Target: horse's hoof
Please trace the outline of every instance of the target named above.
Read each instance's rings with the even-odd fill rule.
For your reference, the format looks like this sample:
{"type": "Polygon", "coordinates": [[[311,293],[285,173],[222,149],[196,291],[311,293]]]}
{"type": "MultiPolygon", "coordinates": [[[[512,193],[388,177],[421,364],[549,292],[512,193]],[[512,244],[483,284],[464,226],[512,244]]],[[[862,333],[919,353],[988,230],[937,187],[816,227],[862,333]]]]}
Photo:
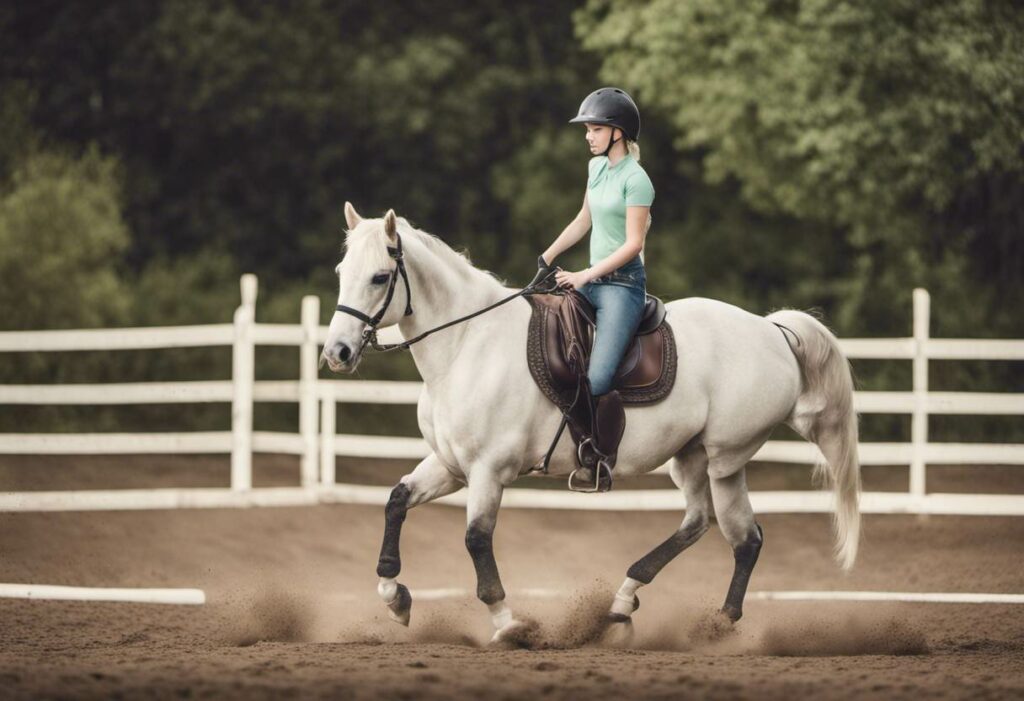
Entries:
{"type": "Polygon", "coordinates": [[[536,625],[530,622],[513,619],[509,623],[495,631],[490,641],[490,645],[497,646],[530,647],[537,629],[536,625]]]}
{"type": "Polygon", "coordinates": [[[392,620],[406,627],[409,625],[410,620],[412,600],[411,595],[407,587],[402,584],[398,584],[397,596],[388,604],[389,616],[392,620]]]}
{"type": "Polygon", "coordinates": [[[725,605],[720,611],[721,614],[728,618],[729,621],[734,624],[742,617],[742,609],[728,605],[725,605]]]}
{"type": "Polygon", "coordinates": [[[635,594],[631,600],[627,597],[617,593],[611,607],[609,614],[609,621],[617,620],[617,617],[623,617],[627,618],[639,609],[640,605],[639,597],[635,594]]]}
{"type": "Polygon", "coordinates": [[[632,619],[628,616],[624,616],[616,614],[609,614],[607,621],[607,625],[601,637],[601,643],[606,646],[618,648],[626,648],[631,646],[633,642],[635,633],[632,619]]]}

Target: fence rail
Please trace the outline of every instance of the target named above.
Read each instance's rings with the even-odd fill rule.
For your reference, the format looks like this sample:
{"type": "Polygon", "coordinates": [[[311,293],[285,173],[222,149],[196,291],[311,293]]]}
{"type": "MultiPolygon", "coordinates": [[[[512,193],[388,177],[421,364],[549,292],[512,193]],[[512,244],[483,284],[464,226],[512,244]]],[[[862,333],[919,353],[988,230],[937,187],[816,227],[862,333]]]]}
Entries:
{"type": "MultiPolygon", "coordinates": [[[[319,299],[303,298],[300,325],[255,323],[256,278],[248,274],[241,279],[241,301],[232,324],[148,328],[11,332],[0,332],[0,352],[128,350],[214,346],[232,346],[232,379],[220,381],[39,385],[0,385],[0,404],[57,405],[231,403],[232,430],[188,433],[0,434],[0,454],[174,454],[221,453],[231,455],[231,488],[203,489],[99,490],[0,493],[0,511],[26,511],[213,507],[341,503],[384,504],[389,488],[335,483],[336,456],[419,459],[430,450],[422,438],[337,434],[337,403],[416,404],[423,388],[420,382],[320,380],[317,371],[319,348],[326,338],[328,327],[319,325],[319,299]],[[252,453],[280,453],[300,456],[299,487],[252,488],[252,453]],[[256,345],[299,348],[299,380],[254,381],[256,345]],[[253,402],[295,402],[300,406],[297,433],[253,431],[253,402]]],[[[1024,444],[929,443],[929,415],[1024,415],[1024,393],[928,392],[928,360],[1024,360],[1024,340],[934,339],[929,337],[930,299],[926,290],[914,290],[913,337],[889,339],[841,339],[842,350],[852,359],[910,360],[913,364],[912,391],[855,392],[855,409],[861,413],[910,414],[912,441],[905,443],[861,443],[860,454],[863,465],[909,465],[911,486],[907,493],[864,493],[862,510],[873,513],[1024,514],[1024,495],[937,494],[926,492],[926,465],[1024,465],[1024,444]]],[[[585,496],[552,490],[508,489],[502,502],[507,506],[537,508],[676,510],[686,506],[681,493],[673,490],[633,490],[585,496]]],[[[753,507],[761,512],[818,512],[831,510],[830,495],[820,491],[752,492],[753,507]]],[[[769,441],[752,459],[806,465],[821,457],[816,445],[795,441],[769,441]]],[[[381,333],[384,343],[401,339],[394,327],[381,333]]],[[[465,495],[455,494],[439,501],[464,505],[465,495]]],[[[665,464],[654,472],[668,472],[665,464]]]]}

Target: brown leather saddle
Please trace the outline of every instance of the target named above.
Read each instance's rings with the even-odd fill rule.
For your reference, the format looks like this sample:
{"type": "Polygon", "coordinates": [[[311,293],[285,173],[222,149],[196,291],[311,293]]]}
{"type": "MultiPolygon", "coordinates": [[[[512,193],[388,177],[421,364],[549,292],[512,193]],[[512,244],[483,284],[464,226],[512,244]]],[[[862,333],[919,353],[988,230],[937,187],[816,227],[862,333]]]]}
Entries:
{"type": "MultiPolygon", "coordinates": [[[[533,308],[528,334],[527,355],[531,373],[543,393],[564,411],[572,404],[579,383],[579,374],[586,371],[593,342],[596,319],[596,311],[587,299],[574,289],[557,294],[537,294],[527,297],[533,308]]],[[[648,294],[643,315],[633,339],[626,351],[615,376],[613,388],[618,390],[624,404],[648,404],[657,402],[667,396],[674,383],[677,366],[677,354],[672,329],[666,321],[666,309],[661,300],[648,294]]]]}

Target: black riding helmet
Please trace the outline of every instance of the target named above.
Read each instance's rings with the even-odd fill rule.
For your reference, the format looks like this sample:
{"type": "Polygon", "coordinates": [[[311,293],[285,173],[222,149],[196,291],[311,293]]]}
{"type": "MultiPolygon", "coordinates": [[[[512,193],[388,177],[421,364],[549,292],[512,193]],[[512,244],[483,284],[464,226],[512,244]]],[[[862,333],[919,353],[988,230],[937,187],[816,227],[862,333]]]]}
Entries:
{"type": "MultiPolygon", "coordinates": [[[[603,124],[616,127],[622,130],[626,138],[632,141],[638,141],[640,129],[640,116],[636,104],[625,91],[614,87],[605,87],[594,91],[585,98],[581,104],[577,116],[568,123],[588,123],[603,124]]],[[[617,140],[610,140],[605,156],[617,140]]]]}

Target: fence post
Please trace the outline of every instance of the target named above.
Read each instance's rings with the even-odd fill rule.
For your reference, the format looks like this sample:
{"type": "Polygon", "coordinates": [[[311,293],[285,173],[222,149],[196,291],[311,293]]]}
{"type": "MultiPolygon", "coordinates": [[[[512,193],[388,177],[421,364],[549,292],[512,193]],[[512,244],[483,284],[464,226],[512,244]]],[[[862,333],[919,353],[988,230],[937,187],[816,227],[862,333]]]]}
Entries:
{"type": "Polygon", "coordinates": [[[306,296],[302,299],[301,320],[303,331],[303,341],[300,347],[300,384],[299,427],[303,442],[303,452],[301,460],[301,485],[307,488],[315,486],[318,479],[318,400],[317,391],[318,369],[318,344],[317,339],[319,328],[320,301],[318,296],[306,296]]]}
{"type": "Polygon", "coordinates": [[[930,335],[930,296],[927,290],[917,287],[913,292],[913,331],[915,351],[913,361],[913,385],[914,407],[912,416],[911,435],[912,446],[910,472],[910,495],[922,498],[926,493],[926,472],[925,455],[928,443],[928,343],[930,335]]]}
{"type": "Polygon", "coordinates": [[[232,419],[231,489],[235,491],[245,491],[252,488],[252,447],[254,364],[255,348],[253,330],[255,319],[255,306],[258,288],[256,275],[244,274],[240,281],[242,303],[236,310],[234,316],[234,333],[232,383],[233,388],[232,419]]]}
{"type": "Polygon", "coordinates": [[[336,480],[335,469],[335,462],[334,441],[336,429],[336,401],[333,395],[322,398],[321,417],[321,427],[320,431],[321,447],[320,465],[321,469],[321,483],[325,486],[333,486],[336,480]]]}

